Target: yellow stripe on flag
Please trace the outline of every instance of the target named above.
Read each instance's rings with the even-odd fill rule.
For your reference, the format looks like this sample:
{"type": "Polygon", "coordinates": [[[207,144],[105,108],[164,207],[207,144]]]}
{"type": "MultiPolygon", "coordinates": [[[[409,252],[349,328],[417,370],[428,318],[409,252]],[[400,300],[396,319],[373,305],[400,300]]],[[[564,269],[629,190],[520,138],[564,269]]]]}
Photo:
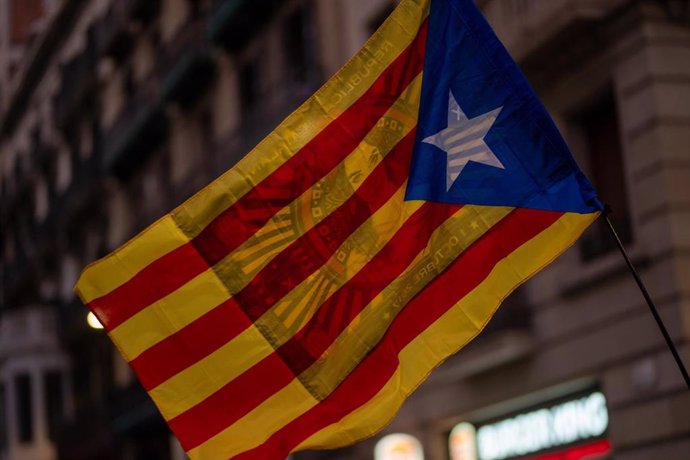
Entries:
{"type": "Polygon", "coordinates": [[[399,353],[400,366],[385,386],[374,397],[339,421],[316,433],[299,445],[294,451],[325,448],[331,449],[348,445],[372,435],[388,424],[406,399],[442,361],[462,348],[480,332],[503,300],[517,287],[555,259],[559,255],[573,244],[586,228],[598,217],[598,213],[584,215],[568,213],[548,228],[516,250],[497,265],[483,282],[416,338],[399,353]]]}

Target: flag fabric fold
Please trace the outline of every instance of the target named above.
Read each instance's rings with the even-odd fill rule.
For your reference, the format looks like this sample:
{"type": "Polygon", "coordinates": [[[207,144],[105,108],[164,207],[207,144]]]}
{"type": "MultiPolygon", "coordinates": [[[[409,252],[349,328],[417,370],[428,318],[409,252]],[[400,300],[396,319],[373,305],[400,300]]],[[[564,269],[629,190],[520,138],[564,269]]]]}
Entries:
{"type": "Polygon", "coordinates": [[[382,429],[431,370],[477,335],[509,293],[571,246],[602,209],[594,191],[576,165],[552,121],[471,0],[404,0],[355,57],[232,169],[109,256],[86,267],[75,288],[84,302],[97,316],[192,459],[280,459],[297,450],[345,446],[382,429]]]}

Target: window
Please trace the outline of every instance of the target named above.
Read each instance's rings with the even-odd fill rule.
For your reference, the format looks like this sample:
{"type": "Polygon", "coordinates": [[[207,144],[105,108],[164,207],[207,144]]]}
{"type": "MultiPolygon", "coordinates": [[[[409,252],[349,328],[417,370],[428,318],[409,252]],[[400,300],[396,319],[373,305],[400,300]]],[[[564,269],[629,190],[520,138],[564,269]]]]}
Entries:
{"type": "MultiPolygon", "coordinates": [[[[622,150],[614,94],[609,92],[597,102],[574,116],[572,121],[580,134],[583,147],[586,152],[583,163],[588,166],[589,177],[603,202],[611,207],[613,213],[610,217],[624,244],[631,243],[633,238],[622,150]]],[[[597,220],[585,234],[580,245],[582,260],[589,261],[616,249],[615,244],[603,220],[597,220]]]]}
{"type": "Polygon", "coordinates": [[[197,19],[201,17],[210,10],[211,6],[211,1],[207,0],[188,0],[187,4],[188,3],[190,11],[190,17],[193,19],[197,19]]]}
{"type": "Polygon", "coordinates": [[[518,288],[506,298],[491,320],[486,326],[482,333],[476,340],[482,341],[491,337],[495,334],[518,331],[529,331],[532,326],[532,312],[524,289],[518,288]]]}
{"type": "Polygon", "coordinates": [[[58,431],[64,412],[64,407],[63,382],[61,373],[56,371],[50,371],[44,375],[45,398],[47,422],[48,434],[49,438],[53,441],[57,440],[58,431]]]}
{"type": "Polygon", "coordinates": [[[33,419],[32,404],[31,379],[28,374],[20,374],[15,377],[15,386],[17,398],[16,400],[17,414],[17,420],[18,438],[21,443],[30,443],[33,439],[33,419]]]}
{"type": "Polygon", "coordinates": [[[396,3],[391,1],[376,14],[368,23],[369,35],[373,34],[383,23],[393,11],[395,9],[396,3]]]}
{"type": "Polygon", "coordinates": [[[307,80],[310,66],[307,43],[309,22],[308,17],[309,11],[306,6],[302,5],[286,19],[284,30],[284,37],[286,64],[288,71],[288,76],[292,81],[302,82],[307,80]]]}
{"type": "Polygon", "coordinates": [[[10,39],[13,44],[23,44],[29,41],[32,35],[35,23],[44,15],[43,0],[13,0],[10,5],[11,18],[10,20],[11,28],[10,39]]]}
{"type": "Polygon", "coordinates": [[[6,416],[5,399],[6,398],[5,385],[2,383],[0,383],[0,457],[2,452],[6,450],[7,446],[7,433],[8,425],[6,420],[6,416]]]}
{"type": "Polygon", "coordinates": [[[259,101],[260,95],[259,66],[256,58],[250,58],[241,67],[239,71],[239,82],[240,100],[242,112],[246,113],[252,110],[256,106],[259,101]]]}
{"type": "Polygon", "coordinates": [[[123,87],[124,95],[126,99],[130,99],[134,97],[136,92],[136,84],[134,75],[134,71],[131,64],[127,64],[122,71],[123,73],[122,83],[123,87]]]}

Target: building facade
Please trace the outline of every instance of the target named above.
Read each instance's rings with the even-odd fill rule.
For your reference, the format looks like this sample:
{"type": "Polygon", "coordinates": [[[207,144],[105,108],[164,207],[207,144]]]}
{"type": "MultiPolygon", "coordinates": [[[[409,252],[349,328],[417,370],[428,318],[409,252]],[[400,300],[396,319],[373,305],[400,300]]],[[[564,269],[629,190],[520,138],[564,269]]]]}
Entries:
{"type": "MultiPolygon", "coordinates": [[[[72,289],[81,267],[114,249],[231,166],[347,60],[384,19],[396,2],[385,0],[0,0],[0,459],[184,459],[161,418],[103,332],[90,327],[72,289]]],[[[656,326],[603,225],[594,225],[577,245],[509,298],[481,337],[437,370],[410,399],[383,435],[336,452],[298,454],[297,459],[359,459],[382,458],[413,459],[415,445],[431,460],[470,459],[461,439],[477,439],[480,459],[552,458],[567,449],[618,460],[687,459],[690,451],[690,397],[656,326]],[[570,426],[520,444],[518,433],[535,431],[524,422],[570,426]],[[394,449],[375,445],[389,433],[406,434],[394,449]]],[[[556,120],[580,163],[614,213],[612,218],[649,288],[686,362],[690,362],[690,63],[690,2],[681,0],[484,0],[478,2],[556,120]]]]}

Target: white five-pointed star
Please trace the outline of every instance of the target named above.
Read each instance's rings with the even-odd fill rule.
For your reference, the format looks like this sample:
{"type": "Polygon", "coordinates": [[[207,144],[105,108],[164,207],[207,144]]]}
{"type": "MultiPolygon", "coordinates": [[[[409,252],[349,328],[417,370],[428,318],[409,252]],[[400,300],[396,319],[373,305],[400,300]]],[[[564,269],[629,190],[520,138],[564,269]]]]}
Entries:
{"type": "Polygon", "coordinates": [[[453,96],[450,91],[448,118],[448,127],[422,141],[436,146],[447,153],[447,192],[451,188],[467,164],[471,161],[484,164],[496,168],[505,169],[505,167],[486,143],[484,139],[496,120],[503,107],[498,108],[472,119],[468,119],[453,96]]]}

